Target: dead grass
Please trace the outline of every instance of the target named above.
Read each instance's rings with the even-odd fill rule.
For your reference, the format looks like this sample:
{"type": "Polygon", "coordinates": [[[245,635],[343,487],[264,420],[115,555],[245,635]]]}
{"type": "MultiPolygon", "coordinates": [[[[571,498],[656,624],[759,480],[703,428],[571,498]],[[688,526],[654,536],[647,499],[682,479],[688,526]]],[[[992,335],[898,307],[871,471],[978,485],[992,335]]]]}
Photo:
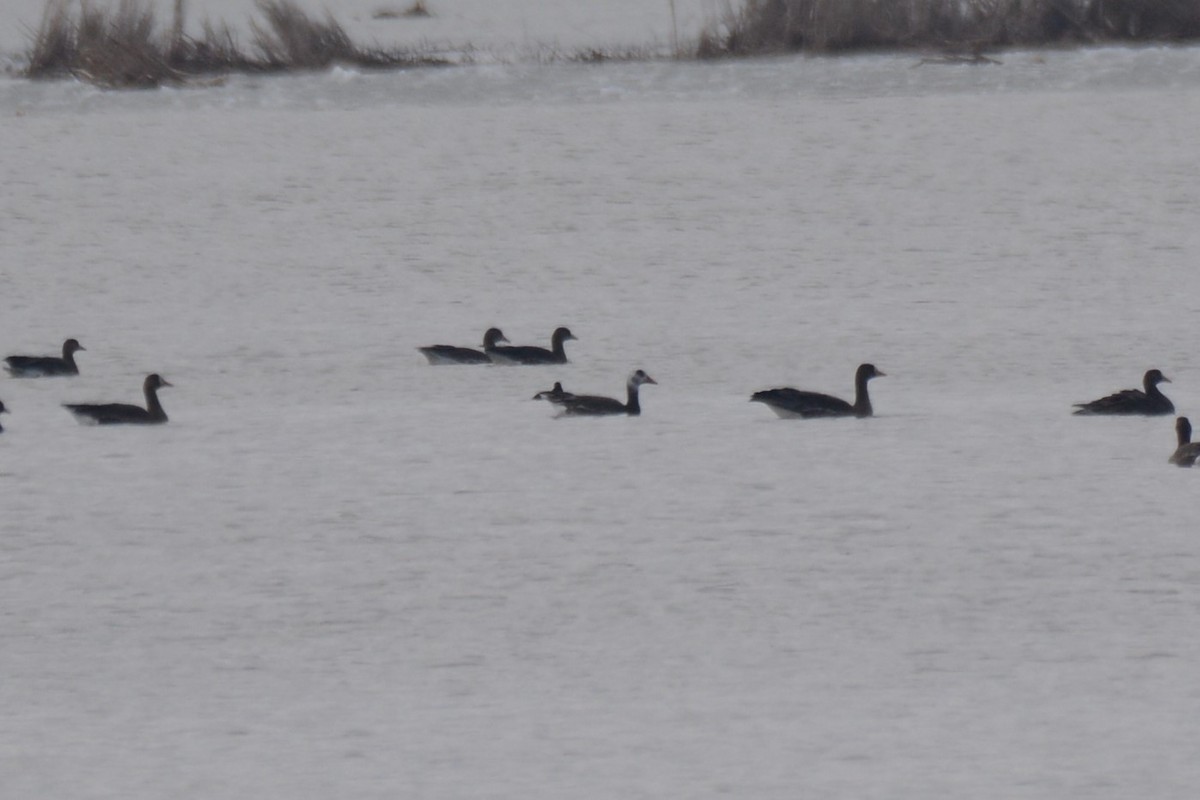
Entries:
{"type": "Polygon", "coordinates": [[[379,8],[371,15],[375,19],[427,18],[432,16],[424,0],[415,0],[410,6],[402,10],[395,7],[379,8]]]}
{"type": "Polygon", "coordinates": [[[168,48],[163,47],[154,31],[155,24],[153,12],[137,5],[137,0],[121,0],[113,13],[105,13],[83,2],[77,15],[72,13],[67,0],[54,0],[47,8],[30,54],[26,75],[38,77],[56,77],[71,75],[103,84],[134,87],[153,86],[173,77],[168,48]]]}
{"type": "Polygon", "coordinates": [[[254,44],[262,63],[273,69],[293,68],[306,69],[322,68],[336,62],[355,63],[359,58],[359,54],[342,27],[328,13],[325,21],[315,20],[302,13],[288,0],[259,0],[258,9],[265,19],[265,25],[252,20],[251,26],[254,44]]]}
{"type": "Polygon", "coordinates": [[[739,7],[728,6],[721,18],[710,25],[700,38],[696,54],[702,58],[802,50],[823,53],[876,49],[935,49],[976,53],[988,48],[1125,41],[1182,41],[1200,38],[1200,0],[747,0],[739,7]]]}
{"type": "MultiPolygon", "coordinates": [[[[672,34],[672,56],[708,58],[800,51],[831,53],[873,49],[917,49],[939,53],[938,60],[956,63],[997,63],[982,53],[1006,47],[1096,43],[1108,41],[1186,41],[1200,39],[1200,0],[729,0],[724,12],[707,27],[694,46],[683,47],[672,34]]],[[[90,0],[49,0],[27,57],[27,78],[74,77],[110,88],[151,87],[238,72],[275,72],[326,68],[334,63],[380,69],[447,64],[446,59],[425,53],[362,47],[354,43],[330,13],[321,18],[308,17],[292,0],[255,0],[259,18],[251,21],[249,50],[243,48],[229,26],[205,21],[199,39],[185,34],[185,0],[175,0],[173,18],[165,31],[159,29],[148,0],[109,0],[104,8],[90,0]]],[[[587,63],[649,61],[664,57],[659,50],[644,48],[585,48],[576,52],[538,51],[534,61],[587,63]]],[[[406,15],[429,13],[423,0],[414,0],[406,15]]],[[[460,63],[470,63],[472,50],[462,50],[460,63]]]]}
{"type": "Polygon", "coordinates": [[[231,72],[273,72],[324,68],[336,63],[372,68],[389,68],[441,64],[442,60],[411,52],[366,48],[355,45],[331,14],[320,20],[308,16],[290,0],[258,0],[257,9],[263,21],[251,21],[252,51],[245,51],[228,25],[206,22],[199,40],[184,34],[184,0],[176,0],[173,21],[167,32],[160,31],[147,0],[118,0],[116,6],[104,9],[82,0],[77,9],[73,0],[49,0],[29,54],[25,76],[35,78],[74,77],[107,87],[120,88],[150,87],[231,72]]]}

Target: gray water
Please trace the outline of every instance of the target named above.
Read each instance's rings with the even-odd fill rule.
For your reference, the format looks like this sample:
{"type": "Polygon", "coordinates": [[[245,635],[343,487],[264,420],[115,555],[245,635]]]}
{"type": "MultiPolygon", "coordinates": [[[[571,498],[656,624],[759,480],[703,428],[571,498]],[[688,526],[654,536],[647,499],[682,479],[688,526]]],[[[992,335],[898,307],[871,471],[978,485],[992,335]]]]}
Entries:
{"type": "Polygon", "coordinates": [[[1073,418],[1070,404],[1138,385],[1146,368],[1162,368],[1179,413],[1192,414],[1200,389],[1195,353],[1200,52],[1189,48],[1005,54],[999,67],[922,65],[912,56],[584,66],[497,64],[427,71],[231,79],[222,86],[115,94],[72,83],[0,82],[3,127],[0,350],[50,354],[70,335],[86,345],[76,379],[0,380],[5,513],[0,524],[0,747],[5,795],[60,798],[373,797],[1192,797],[1200,780],[1196,627],[1200,566],[1192,507],[1197,475],[1169,466],[1174,418],[1073,418]],[[430,367],[414,348],[437,342],[472,345],[494,324],[516,342],[544,344],[561,323],[577,334],[562,368],[430,367]],[[849,397],[856,365],[868,360],[889,374],[871,384],[875,418],[785,422],[748,398],[754,390],[788,384],[849,397]],[[530,396],[552,384],[615,396],[639,366],[659,381],[643,389],[640,419],[563,420],[530,396]],[[60,402],[137,401],[142,377],[155,370],[171,381],[161,429],[79,427],[60,402]]]}

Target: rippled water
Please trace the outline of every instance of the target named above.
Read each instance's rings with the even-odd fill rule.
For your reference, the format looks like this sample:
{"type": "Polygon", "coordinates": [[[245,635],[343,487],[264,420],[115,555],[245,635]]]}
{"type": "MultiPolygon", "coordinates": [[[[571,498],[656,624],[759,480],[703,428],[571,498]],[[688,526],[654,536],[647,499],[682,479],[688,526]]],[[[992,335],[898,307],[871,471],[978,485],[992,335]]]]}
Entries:
{"type": "Polygon", "coordinates": [[[23,797],[913,797],[1191,797],[1200,778],[1188,745],[1198,734],[1195,626],[1200,566],[1191,510],[1197,475],[1168,466],[1173,419],[1075,419],[1070,404],[1137,384],[1145,368],[1161,367],[1180,413],[1193,413],[1200,386],[1195,350],[1200,53],[1188,48],[1006,54],[1000,67],[920,65],[915,57],[763,60],[721,64],[495,65],[400,73],[237,78],[211,88],[114,94],[71,83],[0,82],[3,125],[0,350],[50,353],[69,335],[85,343],[78,379],[0,382],[6,414],[0,452],[6,510],[0,528],[0,744],[8,790],[23,797]],[[519,343],[543,343],[560,323],[577,334],[564,368],[430,368],[414,348],[437,342],[474,345],[491,324],[519,343]],[[784,422],[748,399],[752,390],[790,384],[848,396],[860,361],[889,373],[872,384],[875,419],[784,422]],[[552,385],[616,395],[635,366],[653,374],[640,419],[560,420],[530,396],[552,385]],[[78,427],[59,403],[135,399],[145,372],[164,373],[169,426],[144,431],[78,427]]]}

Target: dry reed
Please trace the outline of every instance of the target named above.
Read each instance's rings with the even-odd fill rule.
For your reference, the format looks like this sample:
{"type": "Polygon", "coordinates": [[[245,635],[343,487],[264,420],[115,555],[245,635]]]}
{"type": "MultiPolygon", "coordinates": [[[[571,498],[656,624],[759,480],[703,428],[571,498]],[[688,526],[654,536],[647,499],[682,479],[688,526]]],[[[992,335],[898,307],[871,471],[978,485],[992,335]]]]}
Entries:
{"type": "Polygon", "coordinates": [[[739,7],[728,6],[725,13],[702,34],[696,52],[701,58],[801,50],[822,53],[875,49],[935,48],[954,51],[980,51],[986,48],[1127,41],[1182,41],[1200,38],[1200,0],[747,0],[739,7]]]}
{"type": "MultiPolygon", "coordinates": [[[[992,48],[1115,41],[1186,41],[1200,38],[1200,0],[740,0],[730,0],[722,17],[709,25],[689,51],[681,47],[673,28],[672,51],[677,58],[690,53],[701,58],[749,55],[800,50],[821,53],[877,49],[935,49],[975,63],[995,63],[981,54],[992,48]]],[[[446,60],[417,52],[364,48],[356,45],[330,13],[323,19],[310,18],[290,0],[255,0],[261,21],[251,21],[251,52],[244,51],[228,26],[205,22],[199,39],[185,34],[183,0],[175,0],[173,20],[165,33],[157,31],[149,0],[116,0],[115,10],[103,10],[83,0],[50,0],[35,36],[24,75],[35,78],[72,76],[109,87],[148,87],[228,72],[270,72],[322,68],[338,63],[372,69],[444,64],[446,60]]],[[[539,60],[585,62],[651,60],[657,56],[650,48],[611,50],[587,48],[572,54],[542,53],[539,60]]],[[[414,0],[411,10],[428,13],[423,0],[414,0]]]]}
{"type": "Polygon", "coordinates": [[[228,25],[205,22],[200,39],[188,37],[184,31],[184,0],[176,0],[171,27],[164,33],[157,30],[153,11],[146,0],[119,0],[114,10],[103,10],[83,0],[75,12],[71,0],[49,0],[29,54],[25,75],[34,78],[73,77],[113,88],[155,87],[166,82],[181,82],[193,77],[234,72],[269,72],[321,68],[337,63],[374,68],[388,68],[440,64],[444,61],[413,52],[363,48],[355,45],[330,14],[323,20],[310,18],[290,0],[258,0],[257,7],[264,22],[252,21],[253,54],[245,53],[228,25]]]}

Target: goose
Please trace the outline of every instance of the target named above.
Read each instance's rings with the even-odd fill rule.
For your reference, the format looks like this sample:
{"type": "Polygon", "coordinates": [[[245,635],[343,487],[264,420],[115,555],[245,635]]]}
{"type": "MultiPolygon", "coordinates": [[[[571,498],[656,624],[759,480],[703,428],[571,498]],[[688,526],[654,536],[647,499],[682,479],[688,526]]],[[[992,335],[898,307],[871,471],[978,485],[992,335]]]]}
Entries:
{"type": "Polygon", "coordinates": [[[595,416],[624,414],[630,416],[638,416],[641,412],[638,395],[638,387],[644,384],[658,384],[655,380],[642,370],[638,369],[630,375],[627,381],[627,401],[623,403],[616,399],[602,396],[582,395],[574,395],[555,401],[563,406],[565,415],[578,416],[595,416]]]}
{"type": "Polygon", "coordinates": [[[561,405],[577,396],[564,390],[560,382],[555,382],[551,390],[543,390],[534,395],[532,399],[539,400],[546,400],[552,403],[561,405]]]}
{"type": "Polygon", "coordinates": [[[498,342],[509,342],[500,330],[494,327],[488,329],[483,338],[483,351],[470,348],[447,345],[435,345],[416,348],[425,355],[431,365],[474,364],[488,364],[492,363],[491,353],[495,348],[498,342]]]}
{"type": "Polygon", "coordinates": [[[135,405],[118,403],[106,404],[63,404],[81,423],[90,424],[160,424],[168,422],[168,418],[157,396],[158,389],[173,386],[157,374],[150,374],[144,380],[143,389],[147,405],[145,409],[135,405]]]}
{"type": "Polygon", "coordinates": [[[887,376],[873,365],[864,363],[857,368],[855,379],[855,400],[853,404],[842,399],[825,394],[788,388],[779,388],[755,392],[751,398],[751,402],[762,402],[772,409],[780,418],[847,417],[871,417],[873,411],[868,392],[868,381],[873,378],[887,376]]]}
{"type": "Polygon", "coordinates": [[[1073,413],[1077,415],[1165,415],[1174,413],[1173,403],[1157,388],[1160,382],[1172,382],[1157,369],[1151,369],[1146,372],[1143,379],[1144,391],[1133,389],[1123,390],[1090,402],[1075,404],[1076,409],[1073,413]]]}
{"type": "Polygon", "coordinates": [[[14,377],[25,377],[77,375],[79,371],[74,358],[74,352],[86,350],[75,338],[68,338],[62,345],[62,357],[48,356],[26,356],[18,355],[10,356],[5,359],[7,371],[14,377]]]}
{"type": "Polygon", "coordinates": [[[1169,459],[1169,463],[1182,467],[1192,467],[1200,456],[1200,442],[1190,442],[1192,429],[1187,417],[1179,416],[1176,421],[1177,448],[1169,459]]]}
{"type": "Polygon", "coordinates": [[[497,347],[491,351],[491,357],[496,363],[507,364],[532,365],[545,364],[558,364],[567,363],[564,347],[564,341],[577,339],[567,327],[559,327],[552,334],[552,349],[533,346],[519,346],[497,347]]]}
{"type": "MultiPolygon", "coordinates": [[[[9,413],[3,402],[4,401],[0,401],[0,413],[9,413]]],[[[3,427],[0,425],[0,432],[3,432],[3,427]]]]}

